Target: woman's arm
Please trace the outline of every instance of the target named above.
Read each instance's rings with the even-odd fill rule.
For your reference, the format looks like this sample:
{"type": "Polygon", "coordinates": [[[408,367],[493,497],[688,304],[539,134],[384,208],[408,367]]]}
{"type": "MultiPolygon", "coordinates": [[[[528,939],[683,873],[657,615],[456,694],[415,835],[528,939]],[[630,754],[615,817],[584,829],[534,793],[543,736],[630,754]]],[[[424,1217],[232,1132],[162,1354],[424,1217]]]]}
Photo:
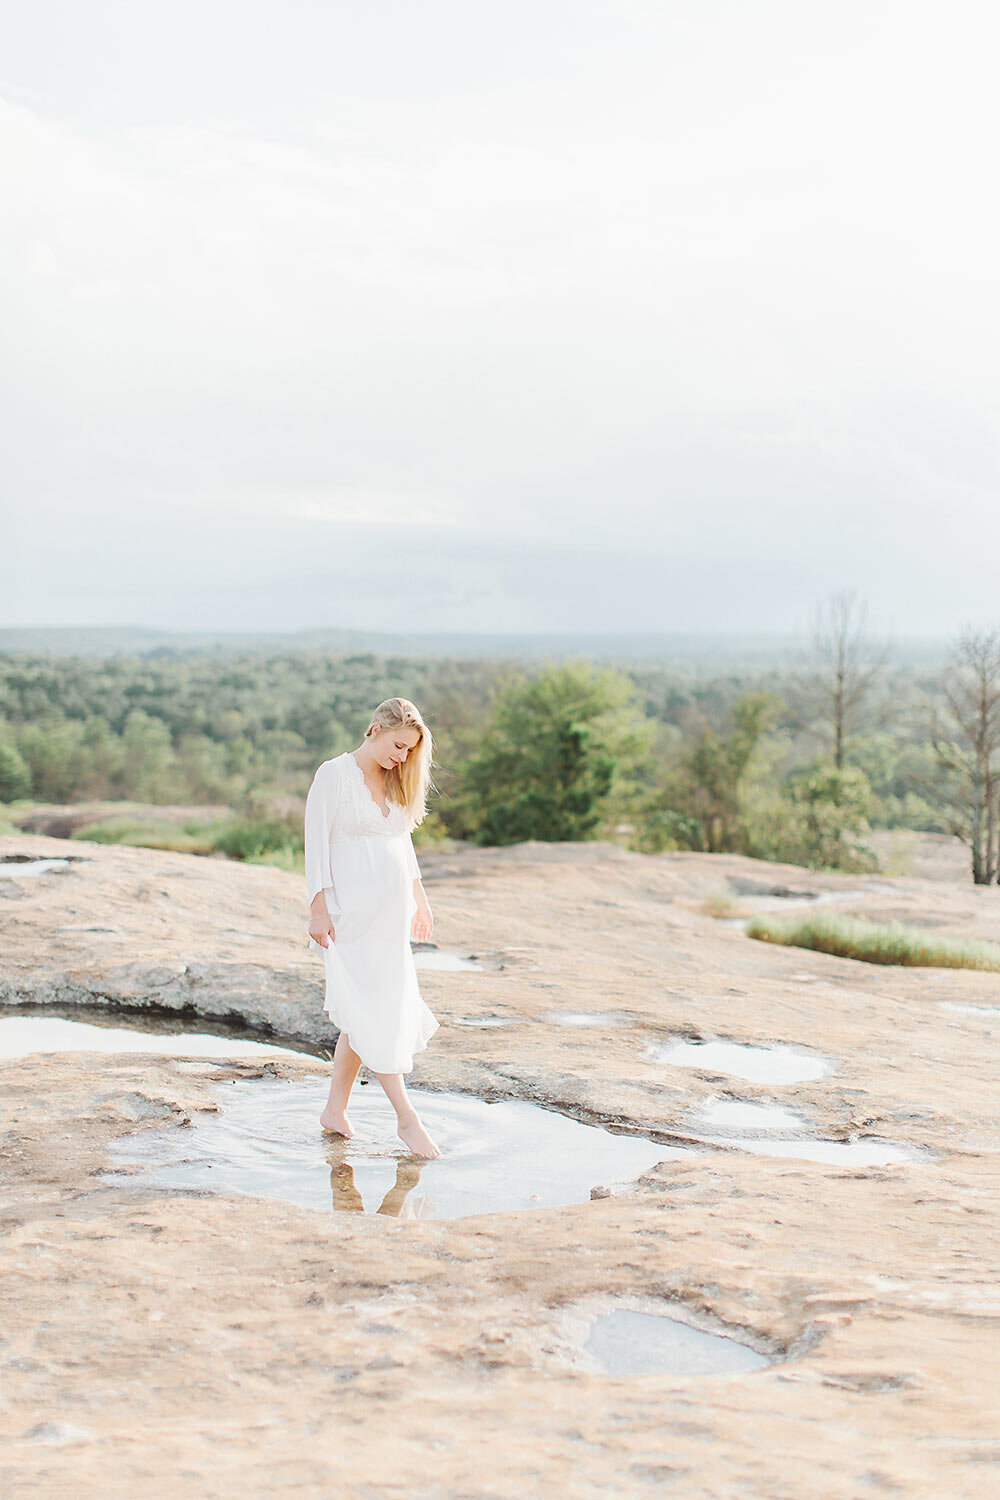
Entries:
{"type": "Polygon", "coordinates": [[[305,871],[310,911],[310,935],[322,946],[326,946],[326,934],[334,935],[326,899],[326,889],[335,892],[331,861],[330,838],[338,796],[338,777],[332,762],[323,762],[316,772],[307,795],[304,819],[305,871]]]}
{"type": "Polygon", "coordinates": [[[406,845],[408,866],[413,882],[412,891],[416,908],[411,925],[411,936],[420,941],[425,941],[430,938],[433,928],[433,917],[422,885],[420,871],[411,836],[408,832],[406,845]]]}

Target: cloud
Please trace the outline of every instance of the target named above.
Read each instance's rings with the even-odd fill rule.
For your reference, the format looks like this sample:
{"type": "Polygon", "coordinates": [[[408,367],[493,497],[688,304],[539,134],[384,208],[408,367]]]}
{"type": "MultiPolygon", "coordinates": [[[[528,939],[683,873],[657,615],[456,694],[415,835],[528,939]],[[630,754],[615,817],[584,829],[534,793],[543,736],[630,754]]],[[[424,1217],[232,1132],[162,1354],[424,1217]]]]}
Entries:
{"type": "MultiPolygon", "coordinates": [[[[980,557],[997,545],[996,220],[992,199],[990,50],[962,40],[974,13],[959,3],[947,37],[918,10],[892,1],[825,12],[775,0],[754,7],[581,4],[514,4],[495,14],[437,1],[378,17],[356,7],[304,5],[269,27],[266,12],[171,10],[171,21],[97,6],[88,22],[41,0],[0,107],[0,183],[6,218],[0,286],[6,472],[16,504],[80,550],[100,523],[123,575],[180,526],[209,539],[185,570],[210,599],[214,568],[262,553],[284,568],[293,600],[294,553],[274,552],[273,529],[360,528],[353,562],[360,578],[393,536],[424,528],[436,557],[482,581],[481,609],[460,588],[461,606],[498,629],[523,618],[576,620],[581,591],[592,591],[593,624],[646,620],[652,607],[633,594],[590,588],[602,558],[626,577],[630,559],[681,557],[763,628],[806,587],[869,585],[918,629],[933,581],[940,618],[963,606],[970,536],[980,557]],[[571,544],[579,558],[560,571],[552,560],[571,544]],[[490,582],[507,548],[520,562],[490,582]]],[[[659,603],[663,627],[682,626],[700,598],[672,587],[659,603]]],[[[428,625],[445,606],[445,565],[423,560],[428,625]]]]}

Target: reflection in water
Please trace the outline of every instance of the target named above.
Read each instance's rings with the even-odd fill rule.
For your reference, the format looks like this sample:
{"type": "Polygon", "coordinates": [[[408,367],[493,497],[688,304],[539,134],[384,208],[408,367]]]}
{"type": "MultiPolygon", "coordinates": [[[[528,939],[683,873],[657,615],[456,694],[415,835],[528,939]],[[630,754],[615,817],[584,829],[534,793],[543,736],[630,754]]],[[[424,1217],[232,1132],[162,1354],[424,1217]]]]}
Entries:
{"type": "Polygon", "coordinates": [[[216,1084],[211,1091],[222,1107],[218,1113],[198,1114],[194,1128],[145,1129],[111,1143],[109,1154],[118,1168],[102,1175],[106,1181],[169,1188],[198,1188],[273,1198],[307,1208],[379,1212],[400,1216],[444,1218],[589,1201],[592,1186],[629,1184],[664,1159],[690,1155],[686,1149],[661,1145],[642,1137],[614,1133],[523,1101],[486,1102],[458,1094],[408,1088],[408,1092],[443,1155],[428,1161],[410,1154],[395,1133],[395,1115],[381,1091],[355,1090],[348,1110],[356,1133],[350,1140],[322,1130],[318,1118],[329,1090],[326,1079],[295,1081],[266,1077],[216,1084]],[[141,1166],[139,1174],[122,1169],[126,1163],[141,1166]]]}
{"type": "MultiPolygon", "coordinates": [[[[418,1159],[408,1157],[397,1160],[395,1181],[386,1192],[376,1212],[398,1217],[424,1217],[419,1208],[428,1200],[415,1198],[408,1204],[410,1196],[420,1179],[423,1163],[418,1159]]],[[[360,1190],[356,1184],[352,1164],[345,1158],[332,1162],[330,1175],[332,1208],[346,1211],[364,1212],[364,1201],[360,1190]]]]}

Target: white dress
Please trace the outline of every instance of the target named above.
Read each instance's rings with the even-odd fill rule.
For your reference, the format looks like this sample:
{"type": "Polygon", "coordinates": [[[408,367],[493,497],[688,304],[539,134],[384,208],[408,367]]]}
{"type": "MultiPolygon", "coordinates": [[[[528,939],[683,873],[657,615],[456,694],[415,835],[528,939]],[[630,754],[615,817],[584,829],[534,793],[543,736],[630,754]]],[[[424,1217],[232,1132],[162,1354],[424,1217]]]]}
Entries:
{"type": "Polygon", "coordinates": [[[402,805],[388,800],[389,813],[384,815],[364,780],[363,771],[350,750],[319,765],[307,796],[304,826],[306,876],[309,902],[322,888],[334,930],[334,940],[325,948],[310,937],[309,948],[323,956],[326,975],[325,1009],[369,1069],[379,1073],[405,1073],[412,1070],[414,1053],[423,1050],[439,1024],[420,995],[409,939],[416,904],[412,882],[421,875],[413,846],[409,814],[402,805]]]}

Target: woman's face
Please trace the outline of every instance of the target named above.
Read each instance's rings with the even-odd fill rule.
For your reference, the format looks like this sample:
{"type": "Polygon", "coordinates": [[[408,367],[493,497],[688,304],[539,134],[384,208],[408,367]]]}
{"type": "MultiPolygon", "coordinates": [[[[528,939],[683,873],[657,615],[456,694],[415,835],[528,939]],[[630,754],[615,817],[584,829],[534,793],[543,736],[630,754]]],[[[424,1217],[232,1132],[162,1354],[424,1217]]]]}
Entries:
{"type": "Polygon", "coordinates": [[[372,752],[375,758],[386,770],[391,771],[395,765],[405,762],[411,752],[419,744],[422,737],[419,731],[409,727],[395,729],[385,729],[370,737],[372,752]]]}

